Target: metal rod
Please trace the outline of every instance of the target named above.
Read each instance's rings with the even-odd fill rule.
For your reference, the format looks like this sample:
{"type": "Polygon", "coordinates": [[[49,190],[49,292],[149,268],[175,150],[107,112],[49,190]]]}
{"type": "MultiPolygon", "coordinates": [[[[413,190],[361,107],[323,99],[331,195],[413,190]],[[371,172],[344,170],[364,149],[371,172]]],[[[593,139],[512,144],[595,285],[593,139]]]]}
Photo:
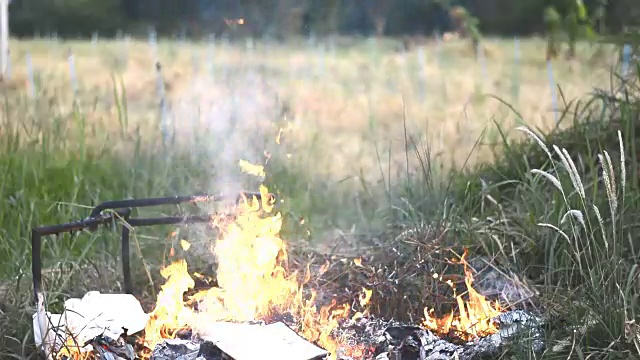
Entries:
{"type": "Polygon", "coordinates": [[[0,58],[1,76],[3,79],[7,76],[9,60],[9,16],[8,12],[9,0],[0,0],[0,58]]]}
{"type": "MultiPolygon", "coordinates": [[[[120,220],[124,220],[121,236],[121,245],[122,267],[124,282],[124,289],[126,293],[133,294],[133,288],[130,265],[130,227],[162,225],[171,225],[193,223],[206,223],[211,221],[213,214],[205,215],[194,215],[172,216],[153,218],[130,218],[133,207],[146,207],[162,205],[177,205],[183,203],[193,203],[209,201],[221,201],[229,198],[222,195],[205,195],[180,196],[156,198],[109,201],[100,204],[92,210],[91,216],[85,219],[64,224],[43,226],[32,229],[31,237],[32,253],[32,270],[34,294],[34,299],[36,304],[41,293],[42,283],[42,237],[48,235],[56,235],[62,233],[69,233],[86,229],[95,230],[98,226],[116,223],[120,220]],[[102,211],[111,209],[116,211],[112,213],[103,214],[102,211]]],[[[244,198],[254,198],[261,200],[262,194],[254,192],[242,192],[236,196],[236,204],[244,198]]],[[[273,201],[276,195],[268,194],[273,201]]]]}
{"type": "Polygon", "coordinates": [[[41,285],[42,271],[41,248],[41,236],[39,232],[34,229],[31,234],[32,248],[32,272],[34,292],[34,304],[38,304],[38,294],[40,293],[41,285]]]}
{"type": "Polygon", "coordinates": [[[113,214],[96,216],[69,223],[54,225],[44,226],[32,229],[42,235],[50,235],[81,230],[87,228],[91,228],[102,225],[114,220],[118,217],[126,217],[131,211],[131,209],[120,209],[113,214]]]}
{"type": "Polygon", "coordinates": [[[87,228],[110,223],[117,220],[117,215],[125,218],[129,216],[131,209],[122,209],[114,214],[97,218],[91,218],[69,223],[50,226],[45,226],[33,229],[31,234],[32,256],[32,272],[34,292],[34,298],[37,305],[38,294],[41,294],[42,280],[42,236],[77,231],[87,228]]]}
{"type": "Polygon", "coordinates": [[[130,260],[130,231],[129,226],[133,227],[138,226],[169,225],[183,223],[202,223],[209,222],[212,216],[173,216],[171,217],[157,218],[131,219],[127,218],[123,219],[128,223],[122,225],[122,232],[121,245],[122,267],[124,282],[124,289],[126,294],[133,294],[133,286],[131,277],[130,260]]]}
{"type": "Polygon", "coordinates": [[[206,199],[207,195],[203,195],[202,197],[196,196],[179,196],[158,198],[140,199],[118,200],[104,202],[94,207],[89,217],[98,217],[104,210],[113,209],[117,209],[135,207],[147,207],[163,205],[175,205],[187,202],[195,202],[199,199],[206,199]]]}
{"type": "MultiPolygon", "coordinates": [[[[163,205],[177,205],[183,203],[191,203],[206,202],[221,201],[229,198],[221,194],[216,195],[200,194],[202,195],[180,196],[140,199],[134,199],[110,201],[104,202],[94,207],[90,215],[91,218],[97,217],[102,211],[109,209],[119,209],[133,207],[147,207],[163,205]]],[[[261,194],[254,192],[242,192],[236,196],[236,202],[239,202],[243,196],[248,197],[255,197],[259,200],[261,200],[261,194]]],[[[273,193],[268,195],[273,198],[273,193]]]]}
{"type": "MultiPolygon", "coordinates": [[[[121,247],[122,267],[125,293],[129,294],[133,294],[133,288],[131,276],[130,261],[130,232],[129,227],[125,224],[122,225],[121,243],[121,247]]],[[[126,216],[123,220],[128,221],[130,217],[126,216]]]]}
{"type": "Polygon", "coordinates": [[[167,225],[171,225],[183,223],[205,223],[211,221],[213,215],[208,215],[204,216],[172,216],[156,218],[137,218],[129,219],[128,224],[134,227],[141,226],[167,225]]]}

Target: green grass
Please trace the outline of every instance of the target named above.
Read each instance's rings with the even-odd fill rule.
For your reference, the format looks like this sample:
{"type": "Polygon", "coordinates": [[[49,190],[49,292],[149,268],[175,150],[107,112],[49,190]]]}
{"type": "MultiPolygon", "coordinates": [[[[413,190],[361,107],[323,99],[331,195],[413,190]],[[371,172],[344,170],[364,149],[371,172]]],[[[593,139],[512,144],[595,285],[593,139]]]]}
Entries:
{"type": "MultiPolygon", "coordinates": [[[[15,98],[6,98],[3,107],[8,110],[2,114],[2,135],[0,139],[0,207],[0,288],[3,295],[0,306],[0,356],[31,356],[33,352],[30,324],[31,305],[28,295],[31,291],[30,256],[30,232],[32,227],[73,221],[88,217],[89,207],[110,199],[170,195],[197,190],[197,180],[203,181],[203,171],[188,154],[174,151],[163,154],[161,150],[141,146],[141,139],[134,135],[109,135],[102,127],[90,128],[84,121],[83,109],[77,109],[71,112],[57,111],[59,104],[41,99],[32,103],[15,98]]],[[[73,288],[77,284],[96,285],[95,281],[99,279],[99,287],[113,287],[109,280],[119,279],[119,267],[115,257],[119,251],[118,239],[107,231],[94,234],[80,234],[73,236],[48,237],[44,245],[44,267],[47,273],[47,287],[52,299],[79,295],[83,287],[73,288]],[[88,266],[94,270],[87,272],[88,266]]]]}
{"type": "MultiPolygon", "coordinates": [[[[463,229],[447,246],[456,246],[465,241],[477,253],[490,256],[494,263],[515,268],[520,276],[531,280],[541,295],[537,302],[544,317],[551,320],[547,327],[549,346],[543,358],[554,359],[577,358],[640,359],[640,333],[637,324],[640,317],[640,294],[639,249],[637,223],[640,195],[637,172],[639,161],[637,148],[640,107],[640,88],[636,77],[623,85],[614,99],[612,92],[586,97],[587,101],[570,104],[563,115],[565,121],[573,121],[571,128],[547,134],[538,134],[525,126],[519,129],[528,135],[525,142],[516,142],[505,137],[498,147],[497,162],[475,166],[471,170],[452,174],[449,215],[445,221],[451,230],[463,229]],[[601,111],[582,111],[590,107],[601,111]]],[[[421,195],[404,201],[406,210],[413,212],[425,197],[421,195]]],[[[422,211],[412,217],[442,223],[441,217],[428,217],[433,211],[422,211]]],[[[429,201],[430,207],[447,208],[429,201]]]]}
{"type": "MultiPolygon", "coordinates": [[[[470,247],[473,255],[488,255],[498,266],[511,267],[541,293],[535,304],[545,317],[556,320],[547,325],[549,347],[544,359],[589,358],[640,359],[640,282],[637,221],[640,208],[639,160],[636,147],[640,97],[637,78],[624,86],[626,93],[616,101],[597,95],[569,104],[563,118],[569,129],[547,134],[525,129],[526,141],[517,142],[494,126],[485,138],[476,140],[474,150],[488,140],[497,160],[487,164],[449,166],[450,157],[433,153],[430,142],[408,130],[408,119],[395,119],[394,132],[403,134],[403,151],[363,132],[357,142],[369,144],[379,175],[375,181],[355,164],[348,175],[338,181],[328,174],[332,155],[318,156],[327,150],[320,140],[322,132],[274,148],[273,141],[279,123],[250,139],[267,144],[273,155],[268,163],[266,183],[284,202],[278,205],[286,219],[283,237],[292,243],[333,244],[332,230],[339,229],[358,237],[378,238],[378,247],[398,249],[409,267],[415,257],[440,259],[446,252],[432,252],[435,232],[439,249],[470,247]],[[399,159],[405,166],[398,167],[391,159],[399,159]]],[[[34,226],[66,222],[87,217],[90,207],[106,200],[173,195],[215,190],[223,171],[219,161],[227,156],[203,134],[196,147],[206,150],[195,154],[185,146],[161,147],[155,117],[134,119],[122,87],[117,80],[107,95],[99,95],[99,101],[111,100],[116,113],[98,116],[86,98],[74,106],[52,86],[43,83],[43,94],[33,101],[20,92],[4,89],[0,133],[0,295],[0,358],[33,358],[31,319],[30,229],[34,226]]],[[[48,238],[44,247],[47,291],[52,310],[59,309],[64,298],[81,295],[88,290],[121,291],[118,234],[109,230],[48,238]]],[[[132,257],[138,295],[148,304],[167,250],[176,237],[170,235],[172,227],[138,230],[133,235],[132,257]]],[[[418,291],[417,303],[406,308],[416,309],[431,304],[420,288],[422,277],[403,284],[407,294],[418,291]]],[[[171,212],[176,209],[142,210],[143,216],[171,212]]],[[[537,123],[518,114],[523,123],[537,123]]]]}

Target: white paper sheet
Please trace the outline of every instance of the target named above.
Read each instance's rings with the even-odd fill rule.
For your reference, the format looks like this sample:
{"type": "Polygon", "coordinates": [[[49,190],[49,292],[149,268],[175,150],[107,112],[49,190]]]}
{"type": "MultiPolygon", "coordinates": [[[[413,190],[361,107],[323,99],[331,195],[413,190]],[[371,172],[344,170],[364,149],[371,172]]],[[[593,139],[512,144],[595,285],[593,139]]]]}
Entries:
{"type": "MultiPolygon", "coordinates": [[[[86,293],[82,299],[72,298],[65,301],[65,309],[62,314],[40,313],[34,313],[33,318],[34,336],[36,345],[45,347],[49,349],[58,349],[66,339],[66,334],[73,334],[78,344],[83,344],[87,341],[101,335],[116,339],[123,333],[123,328],[127,329],[128,334],[134,334],[144,330],[149,317],[144,311],[136,298],[129,294],[102,294],[96,291],[86,293]],[[47,339],[44,345],[42,339],[47,339]],[[42,318],[46,315],[46,321],[42,318]]],[[[90,347],[83,350],[90,351],[90,347]]]]}

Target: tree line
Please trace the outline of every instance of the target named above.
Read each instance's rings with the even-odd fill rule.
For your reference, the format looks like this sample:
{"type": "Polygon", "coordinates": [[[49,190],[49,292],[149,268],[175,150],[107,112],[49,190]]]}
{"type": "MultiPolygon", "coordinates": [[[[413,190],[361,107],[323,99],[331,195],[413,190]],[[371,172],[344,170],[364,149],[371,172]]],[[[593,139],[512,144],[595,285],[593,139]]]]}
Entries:
{"type": "MultiPolygon", "coordinates": [[[[113,36],[120,31],[142,35],[152,26],[161,35],[183,35],[193,37],[204,37],[212,33],[259,37],[268,36],[279,38],[295,35],[381,35],[390,36],[431,34],[459,29],[460,25],[452,14],[453,8],[463,8],[475,22],[474,28],[483,33],[499,35],[528,35],[534,33],[548,33],[557,13],[562,22],[578,0],[14,0],[10,6],[10,29],[15,36],[29,36],[54,32],[64,37],[88,37],[97,32],[103,36],[113,36]]],[[[637,25],[640,18],[640,0],[584,0],[585,19],[595,31],[602,33],[617,33],[637,25]]]]}

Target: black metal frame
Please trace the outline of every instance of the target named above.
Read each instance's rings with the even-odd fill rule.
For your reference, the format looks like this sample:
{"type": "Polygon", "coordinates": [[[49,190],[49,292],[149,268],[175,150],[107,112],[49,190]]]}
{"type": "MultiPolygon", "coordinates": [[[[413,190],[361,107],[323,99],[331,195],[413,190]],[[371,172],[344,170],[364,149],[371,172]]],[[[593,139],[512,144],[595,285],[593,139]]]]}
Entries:
{"type": "MultiPolygon", "coordinates": [[[[70,233],[87,229],[94,232],[100,225],[116,224],[119,220],[127,223],[122,225],[121,240],[122,267],[124,282],[124,289],[126,293],[133,294],[130,266],[130,258],[129,245],[130,227],[195,223],[205,223],[211,220],[213,214],[203,215],[181,215],[153,218],[131,218],[132,208],[166,205],[177,205],[186,203],[216,202],[230,199],[223,195],[199,195],[108,201],[100,204],[93,208],[89,218],[69,223],[39,227],[32,229],[31,235],[32,251],[32,272],[35,303],[37,303],[42,290],[42,236],[57,235],[61,233],[70,233]],[[115,210],[108,213],[102,213],[106,210],[115,210]]],[[[238,203],[246,198],[256,198],[261,201],[261,194],[253,192],[242,192],[237,195],[235,202],[238,203]]],[[[270,199],[274,199],[274,194],[269,194],[270,199]]]]}

